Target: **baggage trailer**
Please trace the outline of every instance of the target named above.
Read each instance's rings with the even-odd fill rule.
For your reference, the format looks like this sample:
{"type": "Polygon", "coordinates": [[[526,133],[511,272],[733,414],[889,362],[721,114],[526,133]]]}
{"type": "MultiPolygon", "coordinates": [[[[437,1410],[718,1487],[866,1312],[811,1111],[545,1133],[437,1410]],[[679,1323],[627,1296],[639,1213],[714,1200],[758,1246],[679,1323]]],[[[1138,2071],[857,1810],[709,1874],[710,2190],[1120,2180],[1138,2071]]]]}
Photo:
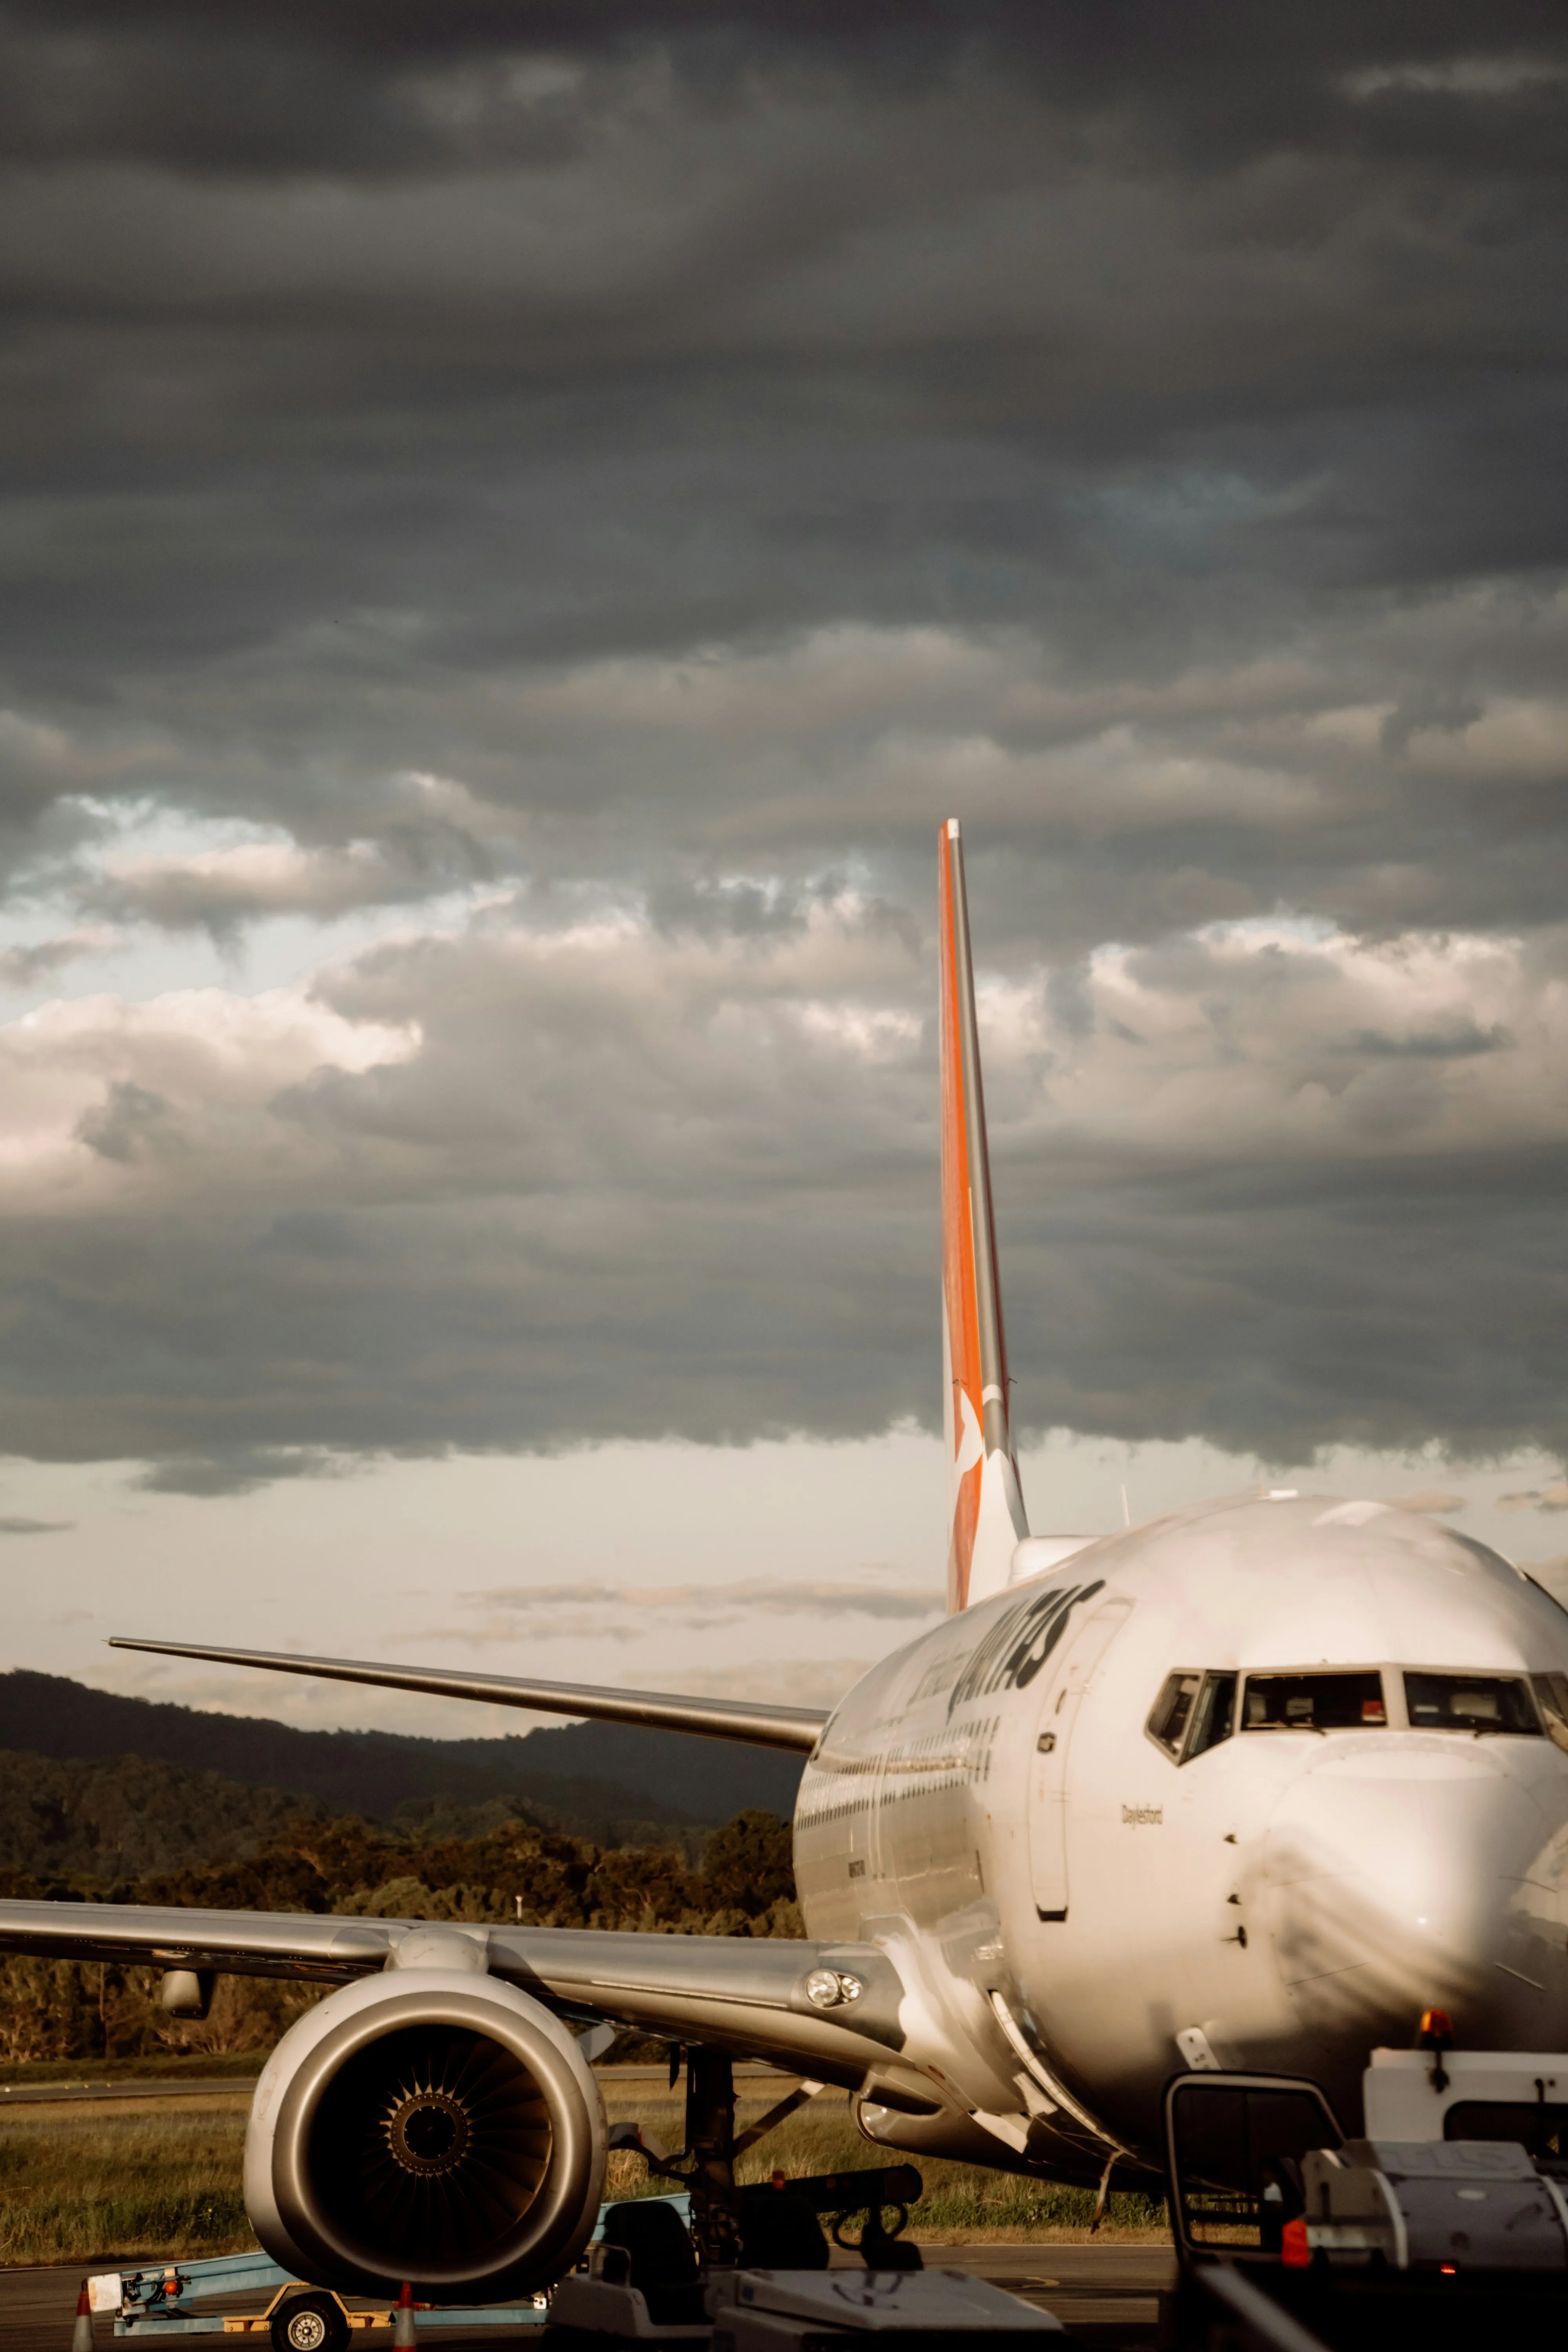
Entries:
{"type": "Polygon", "coordinates": [[[1416,2051],[1375,2051],[1363,2077],[1364,2136],[1347,2138],[1320,2085],[1301,2078],[1209,2070],[1174,2077],[1164,2095],[1167,2184],[1179,2278],[1162,2312],[1162,2345],[1173,2352],[1371,2352],[1392,2342],[1419,2341],[1423,2352],[1460,2352],[1499,2335],[1521,2343],[1568,2329],[1568,2054],[1455,2052],[1430,2015],[1416,2051]]]}
{"type": "MultiPolygon", "coordinates": [[[[395,2305],[353,2308],[336,2293],[301,2282],[259,2252],[106,2273],[89,2280],[89,2308],[114,2314],[114,2335],[144,2339],[202,2334],[269,2340],[276,2352],[342,2352],[355,2332],[393,2326],[395,2305]],[[265,2296],[262,2310],[237,2311],[222,2305],[265,2296]]],[[[542,2294],[520,2305],[468,2306],[415,2304],[419,2327],[543,2326],[548,2315],[548,2298],[542,2294]]]]}

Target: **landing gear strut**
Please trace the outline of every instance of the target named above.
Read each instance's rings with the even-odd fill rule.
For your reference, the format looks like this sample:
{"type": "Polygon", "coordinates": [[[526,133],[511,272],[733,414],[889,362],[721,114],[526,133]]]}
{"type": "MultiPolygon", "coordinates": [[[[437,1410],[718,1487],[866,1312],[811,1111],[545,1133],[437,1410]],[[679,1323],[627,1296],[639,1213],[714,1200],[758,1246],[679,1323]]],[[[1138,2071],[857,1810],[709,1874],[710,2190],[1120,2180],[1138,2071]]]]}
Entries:
{"type": "Polygon", "coordinates": [[[739,2205],[734,2175],[735,2138],[732,2060],[726,2053],[696,2045],[689,2049],[684,2139],[693,2167],[689,2176],[690,2225],[700,2263],[704,2268],[734,2265],[740,2252],[739,2205]]]}

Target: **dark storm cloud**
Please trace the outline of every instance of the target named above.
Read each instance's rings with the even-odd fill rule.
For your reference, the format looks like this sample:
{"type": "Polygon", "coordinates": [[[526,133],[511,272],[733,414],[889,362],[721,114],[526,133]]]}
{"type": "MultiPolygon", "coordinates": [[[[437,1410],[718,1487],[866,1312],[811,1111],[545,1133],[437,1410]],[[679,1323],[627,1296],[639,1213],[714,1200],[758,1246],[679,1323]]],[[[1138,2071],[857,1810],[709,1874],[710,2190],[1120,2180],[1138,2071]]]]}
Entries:
{"type": "Polygon", "coordinates": [[[159,1455],[159,1485],[219,1492],[368,1451],[870,1429],[931,1412],[931,841],[942,816],[964,815],[988,1007],[1015,1349],[1029,1420],[1301,1453],[1330,1438],[1495,1447],[1559,1433],[1556,1063],[1568,771],[1568,479],[1561,462],[1568,286],[1568,29],[1542,7],[614,6],[50,5],[0,17],[0,869],[67,923],[0,975],[22,987],[68,966],[82,918],[238,944],[251,925],[399,908],[409,935],[292,996],[44,1013],[9,1036],[15,1151],[4,1348],[9,1442],[33,1452],[159,1455]],[[489,898],[453,938],[416,938],[424,901],[489,898]],[[173,817],[195,845],[136,835],[173,817]]]}
{"type": "MultiPolygon", "coordinates": [[[[163,9],[14,15],[12,194],[0,275],[15,327],[0,373],[8,475],[0,610],[19,731],[9,771],[10,856],[58,852],[57,810],[153,792],[184,809],[268,820],[325,854],[371,844],[357,883],[394,899],[443,885],[457,857],[574,874],[749,857],[803,869],[847,847],[880,862],[900,894],[951,776],[868,797],[842,781],[900,705],[868,701],[837,729],[765,715],[715,759],[676,740],[653,762],[583,714],[552,733],[525,688],[601,662],[781,644],[844,624],[1016,637],[1017,681],[1078,688],[1046,710],[979,709],[1012,771],[963,779],[1031,892],[1125,936],[1283,897],[1379,921],[1479,919],[1561,852],[1561,795],[1482,759],[1445,773],[1443,748],[1562,667],[1562,616],[1538,575],[1562,553],[1563,62],[1559,28],[1532,12],[1489,16],[1480,55],[1468,14],[1169,18],[1131,8],[1096,36],[1069,10],[820,13],[610,12],[194,13],[163,9]],[[1314,805],[1284,812],[1246,790],[1195,817],[1158,803],[1105,845],[1055,814],[1052,767],[1118,726],[1149,729],[1152,750],[1297,778],[1314,805]],[[409,769],[458,776],[474,796],[458,839],[407,805],[409,769]],[[1517,583],[1504,607],[1450,609],[1468,584],[1504,572],[1517,583]],[[1371,698],[1365,740],[1325,742],[1313,728],[1371,698]],[[1291,668],[1260,701],[1247,670],[1286,655],[1291,668]]],[[[138,901],[153,920],[208,919],[202,891],[170,878],[138,901]]],[[[925,711],[932,733],[976,725],[974,697],[925,711]]],[[[216,908],[230,929],[267,909],[238,890],[216,908]]]]}
{"type": "MultiPolygon", "coordinates": [[[[164,1457],[151,1484],[195,1495],[337,1470],[358,1453],[557,1447],[616,1436],[736,1442],[802,1428],[848,1438],[936,1412],[934,1071],[925,959],[847,897],[770,936],[674,934],[626,915],[549,931],[511,923],[379,948],[303,995],[54,1007],[5,1044],[4,1085],[33,1150],[10,1174],[0,1244],[7,1304],[5,1423],[18,1452],[164,1457]],[[104,1103],[114,1151],[88,1131],[81,1099],[104,1103]]],[[[982,1009],[1018,1418],[1134,1437],[1204,1434],[1241,1450],[1296,1454],[1332,1440],[1402,1448],[1441,1438],[1470,1454],[1565,1440],[1557,1366],[1567,1299],[1559,1243],[1568,1116],[1551,1075],[1565,1046],[1563,992],[1542,998],[1519,942],[1363,942],[1250,927],[1167,952],[1102,951],[1082,973],[1072,1019],[1057,1019],[1048,975],[987,986],[982,1009]],[[1484,1055],[1389,1054],[1386,1040],[1441,1031],[1458,1000],[1513,1041],[1484,1055]],[[1375,1008],[1376,1051],[1348,1047],[1375,1008]]]]}
{"type": "Polygon", "coordinates": [[[321,1448],[309,1446],[278,1447],[217,1444],[202,1454],[165,1456],[137,1476],[132,1483],[139,1491],[187,1496],[205,1499],[247,1493],[283,1479],[342,1475],[344,1467],[321,1448]]]}

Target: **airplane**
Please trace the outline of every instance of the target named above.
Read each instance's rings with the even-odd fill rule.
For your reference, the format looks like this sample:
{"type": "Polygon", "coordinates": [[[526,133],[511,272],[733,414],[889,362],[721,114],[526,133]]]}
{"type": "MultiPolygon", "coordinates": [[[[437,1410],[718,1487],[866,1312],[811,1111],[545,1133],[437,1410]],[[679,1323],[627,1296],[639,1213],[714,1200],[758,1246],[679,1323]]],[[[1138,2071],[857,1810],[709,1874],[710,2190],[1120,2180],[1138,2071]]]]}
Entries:
{"type": "Polygon", "coordinates": [[[1161,2090],[1175,2071],[1233,2067],[1314,2077],[1353,2128],[1370,2046],[1408,2042],[1420,2012],[1441,2008],[1467,2047],[1568,2048],[1568,1612],[1501,1555],[1426,1517],[1373,1501],[1275,1489],[1233,1496],[1092,1539],[1028,1533],[1012,1432],[962,843],[953,820],[940,834],[941,1056],[949,1614],[874,1668],[828,1712],[125,1637],[118,1647],[753,1741],[805,1759],[793,1834],[805,1938],[768,1940],[11,1900],[0,1903],[0,1950],[156,1964],[170,1972],[269,1972],[335,1987],[282,2036],[259,2078],[247,2136],[244,2196],[260,2244],[305,2280],[382,2294],[410,2273],[446,2300],[492,2301],[560,2278],[586,2243],[605,2177],[606,2116],[585,2052],[608,2026],[661,2036],[688,2053],[687,2150],[700,2243],[734,2249],[732,2061],[757,2058],[847,2091],[858,2129],[874,2147],[1099,2186],[1157,2174],[1161,2090]]]}

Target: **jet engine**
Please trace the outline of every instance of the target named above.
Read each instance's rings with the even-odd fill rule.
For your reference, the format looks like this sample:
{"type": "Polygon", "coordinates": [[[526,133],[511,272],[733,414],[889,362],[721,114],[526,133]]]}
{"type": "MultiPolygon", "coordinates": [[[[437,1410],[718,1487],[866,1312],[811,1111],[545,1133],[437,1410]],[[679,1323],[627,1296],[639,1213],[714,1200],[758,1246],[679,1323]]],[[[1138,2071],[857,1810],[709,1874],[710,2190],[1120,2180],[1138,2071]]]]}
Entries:
{"type": "Polygon", "coordinates": [[[258,2082],[247,2140],[244,2198],[260,2244],[280,2265],[315,2284],[395,2297],[405,2278],[446,2302],[484,2302],[547,2288],[571,2268],[594,2228],[606,2165],[606,2125],[600,2090],[572,2034],[538,2001],[487,1974],[474,1944],[458,1936],[425,1935],[432,1960],[459,1956],[458,1967],[403,1965],[335,1991],[297,2022],[277,2045],[258,2082]]]}

